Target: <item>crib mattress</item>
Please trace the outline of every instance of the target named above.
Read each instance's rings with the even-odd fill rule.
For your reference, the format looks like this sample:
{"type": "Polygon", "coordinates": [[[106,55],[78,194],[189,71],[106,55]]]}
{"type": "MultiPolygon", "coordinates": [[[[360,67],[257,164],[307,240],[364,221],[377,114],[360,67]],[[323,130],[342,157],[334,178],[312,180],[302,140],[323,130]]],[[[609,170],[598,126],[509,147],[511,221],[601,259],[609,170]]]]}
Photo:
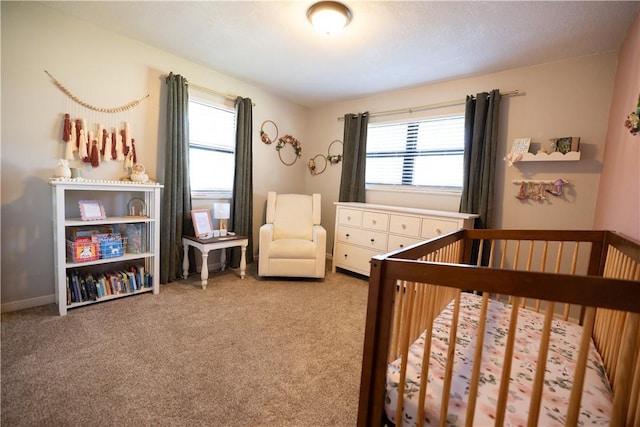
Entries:
{"type": "MultiPolygon", "coordinates": [[[[553,320],[539,423],[546,426],[563,426],[568,402],[582,330],[581,326],[561,320],[553,320]]],[[[544,316],[529,310],[521,309],[519,313],[505,420],[505,426],[525,426],[528,413],[544,316]]],[[[473,425],[479,426],[493,426],[495,422],[495,408],[498,395],[510,313],[510,306],[499,301],[489,300],[477,401],[473,425]]],[[[461,426],[465,424],[466,406],[468,399],[468,385],[472,370],[475,341],[482,298],[473,294],[463,293],[461,299],[453,377],[447,419],[447,426],[461,426]]],[[[385,408],[387,417],[398,426],[403,425],[415,426],[420,424],[417,413],[419,387],[425,338],[425,332],[410,346],[404,393],[402,423],[398,422],[396,413],[400,370],[400,359],[389,364],[387,372],[385,408]]],[[[427,392],[422,426],[440,425],[440,401],[445,373],[447,345],[453,310],[453,300],[434,322],[427,392]]],[[[584,383],[579,425],[608,425],[612,404],[612,394],[601,358],[592,342],[584,383]]]]}

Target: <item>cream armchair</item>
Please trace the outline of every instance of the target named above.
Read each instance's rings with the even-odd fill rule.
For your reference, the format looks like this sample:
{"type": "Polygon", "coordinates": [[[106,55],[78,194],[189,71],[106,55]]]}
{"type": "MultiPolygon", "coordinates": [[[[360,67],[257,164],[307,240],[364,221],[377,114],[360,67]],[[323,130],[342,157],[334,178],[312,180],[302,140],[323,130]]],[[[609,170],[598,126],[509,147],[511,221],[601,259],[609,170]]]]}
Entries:
{"type": "Polygon", "coordinates": [[[258,275],[266,276],[325,278],[326,249],[326,230],[320,225],[321,215],[321,195],[283,194],[278,195],[274,192],[269,192],[267,197],[266,222],[260,229],[258,275]]]}

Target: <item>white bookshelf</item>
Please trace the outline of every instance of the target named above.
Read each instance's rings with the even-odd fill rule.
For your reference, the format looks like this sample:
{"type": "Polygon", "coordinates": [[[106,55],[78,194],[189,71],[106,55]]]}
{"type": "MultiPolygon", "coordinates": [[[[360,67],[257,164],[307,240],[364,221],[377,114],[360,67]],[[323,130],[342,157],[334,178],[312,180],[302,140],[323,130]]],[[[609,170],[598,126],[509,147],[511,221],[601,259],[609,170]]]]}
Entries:
{"type": "Polygon", "coordinates": [[[67,310],[95,303],[148,292],[159,293],[160,232],[160,192],[162,185],[155,183],[137,183],[122,181],[60,179],[51,179],[53,208],[53,233],[56,300],[60,315],[67,315],[67,310]],[[67,242],[72,229],[79,227],[96,226],[112,226],[121,224],[141,224],[143,246],[140,252],[127,253],[125,244],[121,256],[110,258],[101,258],[88,261],[76,262],[67,253],[67,242]],[[111,268],[117,271],[130,264],[140,264],[151,276],[153,285],[127,293],[107,295],[89,301],[70,302],[67,297],[67,274],[73,271],[81,271],[90,274],[94,272],[99,273],[111,268]],[[96,200],[105,205],[106,219],[85,221],[81,218],[77,200],[96,200]],[[145,216],[126,216],[126,201],[135,198],[142,199],[146,206],[145,216]]]}

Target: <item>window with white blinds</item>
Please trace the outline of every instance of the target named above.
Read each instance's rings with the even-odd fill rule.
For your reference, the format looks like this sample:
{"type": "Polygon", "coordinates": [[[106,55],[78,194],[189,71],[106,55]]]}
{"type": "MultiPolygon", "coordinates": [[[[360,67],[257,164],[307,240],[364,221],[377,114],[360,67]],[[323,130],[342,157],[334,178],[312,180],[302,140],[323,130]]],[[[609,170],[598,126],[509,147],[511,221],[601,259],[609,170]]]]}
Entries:
{"type": "Polygon", "coordinates": [[[193,196],[218,196],[222,194],[230,196],[233,188],[235,160],[235,123],[236,115],[235,111],[220,105],[197,99],[189,99],[189,145],[190,177],[191,191],[193,196]]]}
{"type": "Polygon", "coordinates": [[[400,186],[418,189],[425,187],[448,189],[459,189],[463,186],[464,116],[450,116],[442,118],[416,119],[408,121],[385,123],[372,123],[368,125],[365,181],[368,187],[377,186],[400,186]]]}

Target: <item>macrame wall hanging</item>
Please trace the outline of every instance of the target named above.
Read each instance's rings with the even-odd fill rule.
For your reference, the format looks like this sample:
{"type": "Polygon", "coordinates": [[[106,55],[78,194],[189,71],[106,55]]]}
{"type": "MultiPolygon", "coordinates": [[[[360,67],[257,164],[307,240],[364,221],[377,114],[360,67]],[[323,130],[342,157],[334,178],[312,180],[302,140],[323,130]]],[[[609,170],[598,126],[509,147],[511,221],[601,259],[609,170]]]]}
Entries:
{"type": "Polygon", "coordinates": [[[129,169],[138,163],[135,139],[129,125],[131,118],[131,109],[139,105],[148,95],[118,107],[108,108],[98,107],[84,101],[75,95],[45,69],[46,74],[52,79],[55,84],[69,99],[67,111],[63,116],[63,124],[62,139],[65,143],[64,160],[71,160],[78,159],[86,163],[90,163],[92,167],[97,168],[101,162],[118,161],[123,161],[125,168],[129,169]]]}

